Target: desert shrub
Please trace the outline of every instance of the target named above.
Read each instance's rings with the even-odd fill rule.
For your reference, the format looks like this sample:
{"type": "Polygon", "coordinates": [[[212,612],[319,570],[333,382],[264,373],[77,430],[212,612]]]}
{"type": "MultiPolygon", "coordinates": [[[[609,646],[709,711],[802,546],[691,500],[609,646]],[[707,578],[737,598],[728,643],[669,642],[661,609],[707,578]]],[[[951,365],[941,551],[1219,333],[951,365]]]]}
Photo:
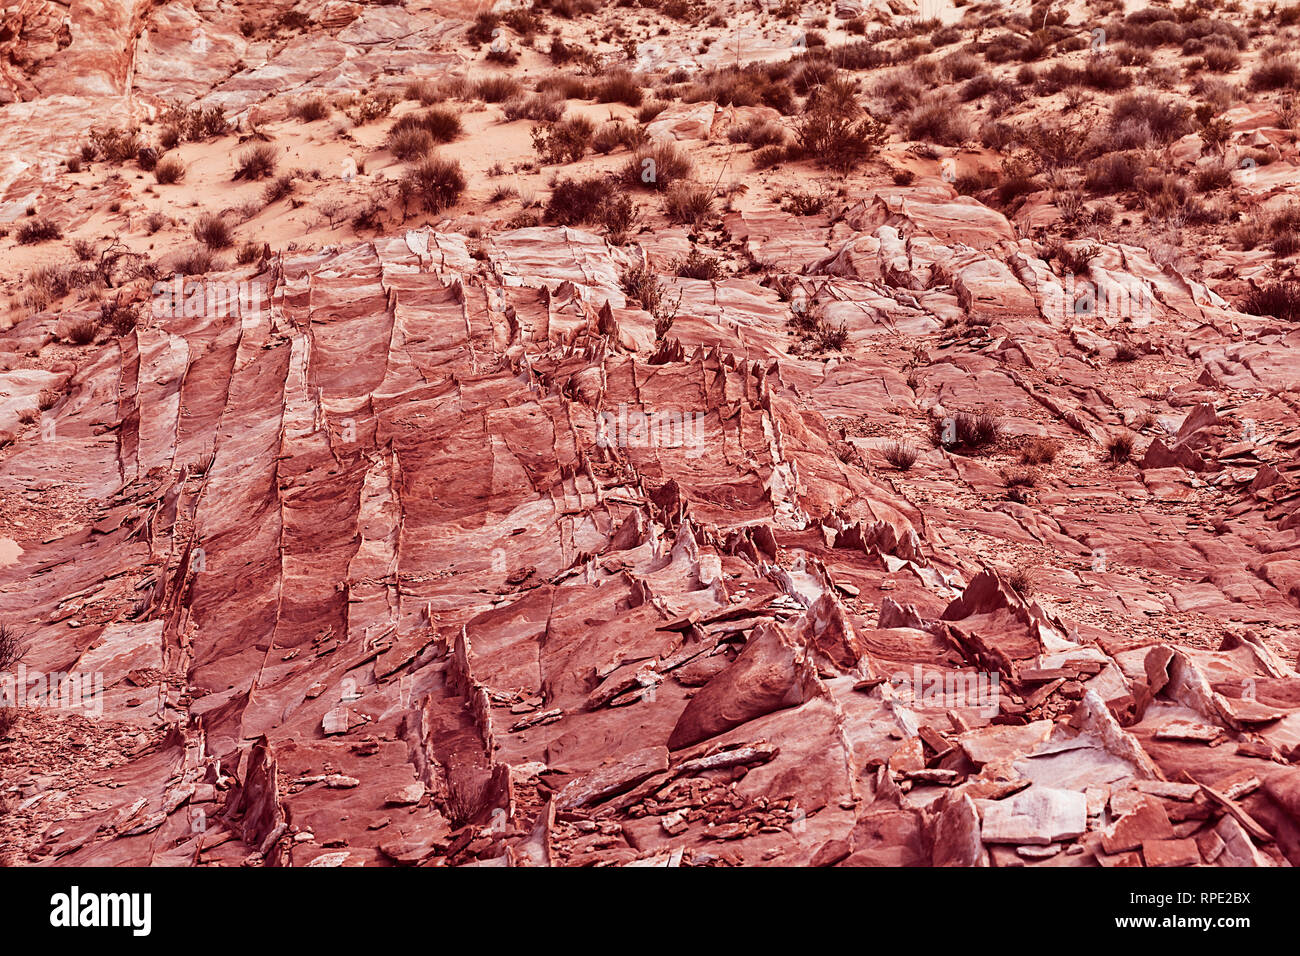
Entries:
{"type": "Polygon", "coordinates": [[[529,119],[540,122],[555,122],[561,119],[565,110],[564,98],[553,92],[544,92],[525,97],[517,97],[507,101],[503,106],[504,112],[507,120],[529,119]]]}
{"type": "Polygon", "coordinates": [[[45,218],[33,218],[20,225],[15,232],[15,237],[19,245],[27,245],[62,238],[61,227],[45,218]]]}
{"type": "Polygon", "coordinates": [[[595,86],[595,99],[601,103],[619,102],[632,107],[640,106],[644,98],[643,90],[630,73],[625,70],[617,70],[598,80],[595,86]]]}
{"type": "Polygon", "coordinates": [[[543,214],[545,222],[563,225],[571,225],[594,222],[610,188],[608,180],[601,176],[594,176],[587,179],[560,179],[554,185],[543,214]]]}
{"type": "Polygon", "coordinates": [[[1059,451],[1059,444],[1049,439],[1039,438],[1032,438],[1020,449],[1020,460],[1023,464],[1030,465],[1049,464],[1054,461],[1059,451]]]}
{"type": "Polygon", "coordinates": [[[744,143],[756,149],[767,146],[784,144],[787,136],[785,129],[780,124],[768,121],[756,119],[751,119],[743,125],[732,127],[728,132],[728,140],[733,143],[744,143]]]}
{"type": "Polygon", "coordinates": [[[550,164],[568,163],[576,161],[584,155],[591,144],[594,134],[594,124],[584,117],[574,117],[553,123],[544,124],[532,127],[531,134],[534,146],[543,162],[550,164]]]}
{"type": "Polygon", "coordinates": [[[696,226],[710,217],[714,210],[714,199],[712,189],[706,186],[687,182],[676,182],[666,190],[664,205],[665,214],[671,223],[696,226]]]}
{"type": "Polygon", "coordinates": [[[979,57],[966,51],[959,51],[943,58],[940,62],[941,69],[950,81],[967,80],[982,73],[984,66],[979,57]]]}
{"type": "Polygon", "coordinates": [[[414,160],[426,155],[434,149],[435,145],[433,138],[427,130],[420,128],[399,130],[390,130],[387,139],[388,148],[397,159],[404,161],[414,160]]]}
{"type": "Polygon", "coordinates": [[[494,38],[494,34],[500,22],[500,18],[496,13],[489,11],[481,11],[476,14],[475,19],[467,31],[467,36],[473,43],[480,44],[489,42],[494,38]]]}
{"type": "Polygon", "coordinates": [[[1191,128],[1190,109],[1187,105],[1150,93],[1143,92],[1126,94],[1112,104],[1109,124],[1113,133],[1121,134],[1126,130],[1145,128],[1157,143],[1167,143],[1189,132],[1191,128]]]}
{"type": "Polygon", "coordinates": [[[390,150],[392,145],[391,136],[413,130],[422,130],[428,133],[432,141],[436,143],[450,142],[462,133],[461,121],[455,112],[444,108],[434,107],[425,110],[403,115],[394,123],[389,132],[390,142],[390,150]]]}
{"type": "Polygon", "coordinates": [[[669,141],[654,141],[638,148],[622,170],[621,177],[628,185],[659,191],[665,191],[678,182],[689,178],[693,172],[694,165],[688,154],[674,143],[669,141]]]}
{"type": "Polygon", "coordinates": [[[500,103],[520,96],[523,92],[522,87],[518,81],[506,74],[499,74],[482,78],[473,85],[473,93],[476,98],[492,103],[500,103]]]}
{"type": "Polygon", "coordinates": [[[243,179],[256,180],[264,178],[270,175],[274,172],[277,162],[277,154],[274,148],[268,144],[259,144],[244,152],[240,157],[234,179],[243,179]]]}
{"type": "Polygon", "coordinates": [[[112,299],[100,302],[99,325],[110,329],[113,335],[120,336],[127,334],[135,328],[140,316],[135,305],[123,302],[120,295],[112,299]]]}
{"type": "Polygon", "coordinates": [[[92,317],[80,317],[67,322],[62,333],[68,342],[75,345],[87,345],[94,341],[99,331],[98,322],[92,317]]]}
{"type": "Polygon", "coordinates": [[[1250,74],[1247,85],[1251,91],[1266,91],[1286,88],[1295,89],[1300,88],[1300,65],[1293,57],[1278,55],[1264,57],[1250,74]]]}
{"type": "Polygon", "coordinates": [[[610,242],[616,245],[622,245],[638,222],[638,210],[630,195],[620,190],[607,195],[605,200],[599,208],[596,217],[597,221],[603,228],[610,242]]]}
{"type": "Polygon", "coordinates": [[[795,124],[796,149],[802,155],[813,157],[819,164],[845,174],[875,155],[889,136],[886,126],[862,108],[840,88],[830,87],[831,95],[809,98],[808,108],[795,124]]]}
{"type": "Polygon", "coordinates": [[[159,161],[154,171],[156,181],[160,184],[174,184],[180,182],[185,176],[186,168],[180,160],[175,158],[165,158],[159,161]]]}
{"type": "Polygon", "coordinates": [[[428,157],[411,167],[399,182],[399,190],[404,206],[414,203],[427,212],[436,213],[457,203],[466,186],[466,179],[458,162],[438,157],[428,157]]]}
{"type": "Polygon", "coordinates": [[[174,263],[174,271],[183,275],[201,275],[211,271],[219,271],[223,266],[222,262],[214,257],[209,250],[200,246],[179,256],[174,263]]]}
{"type": "Polygon", "coordinates": [[[1142,156],[1136,152],[1118,152],[1106,154],[1089,163],[1085,171],[1085,187],[1092,191],[1103,194],[1109,194],[1135,188],[1137,178],[1146,166],[1142,156]]]}
{"type": "Polygon", "coordinates": [[[906,471],[910,469],[919,458],[919,450],[909,443],[897,441],[890,441],[881,447],[881,452],[886,461],[899,470],[906,471]]]}
{"type": "Polygon", "coordinates": [[[637,110],[637,121],[643,124],[650,123],[662,113],[670,105],[666,102],[657,100],[645,103],[637,110]]]}
{"type": "Polygon", "coordinates": [[[268,206],[292,194],[295,188],[295,177],[291,174],[283,174],[270,181],[263,190],[263,203],[268,206]]]}
{"type": "Polygon", "coordinates": [[[920,106],[911,111],[902,121],[904,133],[908,139],[940,145],[957,146],[972,136],[972,129],[965,115],[951,104],[940,101],[920,106]]]}
{"type": "Polygon", "coordinates": [[[223,135],[229,131],[229,121],[225,118],[223,109],[219,106],[186,108],[179,106],[173,106],[162,115],[161,120],[163,128],[160,141],[164,147],[170,149],[182,141],[200,142],[213,137],[223,135]]]}
{"type": "Polygon", "coordinates": [[[1129,431],[1115,433],[1108,437],[1104,445],[1105,459],[1111,463],[1118,464],[1129,461],[1132,455],[1135,441],[1134,437],[1129,431]]]}
{"type": "Polygon", "coordinates": [[[595,133],[592,140],[592,148],[598,153],[607,154],[620,147],[635,148],[648,142],[648,136],[641,127],[615,120],[603,124],[595,133]]]}
{"type": "Polygon", "coordinates": [[[620,276],[620,283],[624,292],[629,299],[639,304],[642,309],[650,313],[655,320],[656,338],[662,338],[670,330],[680,303],[680,296],[675,300],[670,300],[665,287],[656,274],[645,263],[625,268],[620,276]]]}
{"type": "Polygon", "coordinates": [[[1216,72],[1233,72],[1240,66],[1240,56],[1235,50],[1214,46],[1206,49],[1201,59],[1207,69],[1216,72]]]}
{"type": "Polygon", "coordinates": [[[989,446],[996,441],[1000,433],[1000,428],[995,417],[988,413],[975,413],[959,412],[954,415],[934,422],[934,434],[937,443],[950,450],[978,450],[989,446]]]}
{"type": "Polygon", "coordinates": [[[824,325],[819,326],[813,333],[811,339],[812,345],[815,350],[820,352],[833,351],[842,351],[848,343],[849,334],[845,323],[841,322],[839,326],[832,327],[824,325]]]}
{"type": "Polygon", "coordinates": [[[818,214],[825,209],[830,197],[827,190],[810,191],[792,190],[783,195],[781,207],[784,211],[800,216],[806,216],[818,214]]]}
{"type": "Polygon", "coordinates": [[[144,144],[136,133],[115,128],[92,131],[89,144],[95,155],[113,163],[123,163],[135,157],[144,144]]]}
{"type": "Polygon", "coordinates": [[[752,154],[752,160],[755,168],[760,170],[772,168],[789,158],[789,147],[773,145],[758,149],[752,154]]]}
{"type": "Polygon", "coordinates": [[[589,83],[581,77],[567,74],[556,74],[541,78],[537,84],[538,93],[554,94],[566,99],[589,99],[589,83]]]}
{"type": "Polygon", "coordinates": [[[212,214],[203,214],[193,227],[193,236],[209,249],[221,249],[230,247],[234,242],[233,230],[220,216],[212,214]]]}
{"type": "Polygon", "coordinates": [[[423,106],[428,106],[446,100],[446,91],[438,84],[428,79],[418,79],[408,83],[403,92],[404,99],[418,101],[423,106]]]}
{"type": "Polygon", "coordinates": [[[327,118],[330,114],[330,107],[324,98],[320,96],[314,96],[295,104],[293,111],[295,116],[305,122],[314,122],[327,118]]]}
{"type": "Polygon", "coordinates": [[[720,279],[724,276],[724,272],[717,258],[702,253],[697,245],[693,244],[686,256],[674,259],[670,266],[671,271],[678,277],[691,279],[715,281],[720,279]]]}
{"type": "Polygon", "coordinates": [[[1232,186],[1231,170],[1221,163],[1211,163],[1197,168],[1194,174],[1193,178],[1196,189],[1202,193],[1206,193],[1232,186]]]}
{"type": "Polygon", "coordinates": [[[689,102],[712,101],[720,105],[752,106],[757,105],[767,105],[785,114],[793,112],[795,104],[791,88],[783,81],[774,79],[768,74],[766,65],[756,64],[743,67],[728,67],[709,71],[700,75],[682,94],[682,101],[689,102]]]}
{"type": "MultiPolygon", "coordinates": [[[[0,677],[13,681],[17,679],[13,671],[24,658],[27,648],[18,631],[9,625],[0,623],[0,677]]],[[[6,702],[0,704],[0,734],[6,733],[13,724],[16,709],[6,702]]]]}
{"type": "Polygon", "coordinates": [[[1250,290],[1238,303],[1238,308],[1242,311],[1253,315],[1270,316],[1286,322],[1300,322],[1300,281],[1284,281],[1267,284],[1250,290]]]}

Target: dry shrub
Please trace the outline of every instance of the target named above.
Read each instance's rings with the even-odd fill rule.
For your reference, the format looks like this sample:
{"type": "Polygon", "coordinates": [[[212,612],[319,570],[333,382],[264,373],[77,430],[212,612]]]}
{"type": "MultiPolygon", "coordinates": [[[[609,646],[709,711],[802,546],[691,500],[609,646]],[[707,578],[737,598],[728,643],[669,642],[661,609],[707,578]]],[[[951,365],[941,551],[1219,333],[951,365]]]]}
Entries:
{"type": "Polygon", "coordinates": [[[659,191],[666,191],[678,182],[689,179],[694,170],[693,162],[687,153],[673,142],[665,141],[655,141],[638,148],[621,171],[621,179],[631,186],[659,191]]]}
{"type": "Polygon", "coordinates": [[[213,214],[203,214],[193,228],[193,236],[209,249],[221,249],[230,247],[234,242],[233,230],[220,216],[213,214]]]}
{"type": "Polygon", "coordinates": [[[399,183],[399,192],[404,205],[409,205],[413,202],[425,211],[435,213],[455,204],[459,199],[466,186],[466,179],[458,162],[437,157],[431,157],[423,160],[408,170],[399,183]]]}
{"type": "Polygon", "coordinates": [[[714,211],[714,198],[712,189],[706,186],[687,182],[677,182],[667,189],[664,204],[664,212],[671,223],[697,226],[712,216],[714,211]]]}
{"type": "Polygon", "coordinates": [[[234,179],[258,180],[271,175],[275,170],[278,158],[275,148],[267,144],[259,144],[244,152],[239,159],[239,163],[234,179]]]}
{"type": "Polygon", "coordinates": [[[552,123],[544,124],[532,127],[531,132],[534,147],[542,161],[548,164],[560,164],[574,162],[580,159],[591,145],[594,135],[594,124],[584,117],[575,117],[552,123]]]}
{"type": "Polygon", "coordinates": [[[880,448],[882,455],[889,463],[900,470],[905,471],[909,470],[919,458],[919,450],[909,443],[897,441],[890,441],[880,448]]]}
{"type": "Polygon", "coordinates": [[[174,184],[179,182],[184,178],[186,171],[184,164],[179,159],[173,158],[164,158],[157,163],[154,172],[156,181],[160,184],[174,184]]]}

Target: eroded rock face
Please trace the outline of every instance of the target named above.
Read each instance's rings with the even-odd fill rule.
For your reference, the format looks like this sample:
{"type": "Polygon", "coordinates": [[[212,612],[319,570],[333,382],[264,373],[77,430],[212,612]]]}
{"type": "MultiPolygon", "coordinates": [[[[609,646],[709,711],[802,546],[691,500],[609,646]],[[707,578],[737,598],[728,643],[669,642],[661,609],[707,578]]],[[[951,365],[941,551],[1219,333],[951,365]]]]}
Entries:
{"type": "MultiPolygon", "coordinates": [[[[37,362],[73,315],[34,310],[0,339],[0,620],[20,622],[30,642],[28,704],[6,742],[32,763],[0,765],[0,850],[12,863],[352,865],[1270,865],[1296,861],[1300,812],[1293,767],[1300,744],[1300,432],[1295,426],[1299,331],[1239,311],[1195,276],[1124,242],[1068,242],[1087,275],[1063,275],[1028,234],[1059,216],[1041,196],[1005,216],[929,173],[904,186],[873,172],[841,204],[796,217],[769,200],[738,203],[721,217],[734,261],[719,279],[666,278],[677,311],[667,331],[624,289],[623,272],[647,262],[663,272],[693,244],[685,229],[659,224],[619,246],[584,228],[454,219],[266,253],[203,281],[257,288],[227,309],[152,315],[57,366],[37,362]],[[845,331],[841,350],[814,354],[790,333],[796,303],[845,331]],[[987,449],[946,437],[959,415],[984,411],[1001,430],[987,449]],[[50,674],[87,678],[97,714],[45,706],[74,687],[50,674]],[[1127,460],[1101,461],[1111,435],[1141,436],[1127,460]]],[[[102,228],[90,192],[43,175],[96,125],[153,115],[172,99],[225,108],[244,135],[309,92],[382,89],[465,66],[465,10],[339,3],[194,10],[189,4],[70,6],[27,1],[5,11],[0,220],[59,197],[52,218],[69,231],[102,228]],[[296,32],[275,27],[293,9],[307,19],[296,32]]],[[[775,110],[678,103],[647,125],[648,135],[697,150],[749,120],[784,122],[775,110]]],[[[1285,187],[1297,156],[1259,104],[1231,112],[1237,150],[1261,137],[1278,155],[1250,188],[1285,187]]],[[[740,31],[746,57],[787,56],[779,37],[740,31]]],[[[677,35],[635,56],[671,63],[693,45],[677,35]]],[[[139,278],[114,291],[147,306],[150,284],[139,278]]],[[[846,2],[837,15],[889,15],[882,4],[846,2]]],[[[372,167],[353,184],[361,195],[391,183],[372,167]]],[[[1176,143],[1173,161],[1196,162],[1196,137],[1176,143]]],[[[700,63],[726,62],[720,43],[700,63]]]]}

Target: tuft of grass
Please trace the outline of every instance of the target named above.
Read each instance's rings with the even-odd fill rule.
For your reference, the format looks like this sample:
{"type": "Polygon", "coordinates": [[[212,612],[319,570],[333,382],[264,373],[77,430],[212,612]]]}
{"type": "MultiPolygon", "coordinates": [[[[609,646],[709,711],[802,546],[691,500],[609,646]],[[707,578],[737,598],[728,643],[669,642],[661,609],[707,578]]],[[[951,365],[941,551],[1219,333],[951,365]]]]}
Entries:
{"type": "Polygon", "coordinates": [[[602,103],[622,103],[631,107],[640,107],[644,99],[644,91],[627,70],[616,70],[600,79],[595,85],[594,94],[596,101],[602,103]]]}
{"type": "Polygon", "coordinates": [[[501,103],[517,97],[522,94],[523,89],[520,83],[512,77],[506,74],[499,74],[482,78],[473,85],[473,95],[477,98],[490,103],[501,103]]]}
{"type": "Polygon", "coordinates": [[[1293,89],[1300,89],[1300,64],[1293,57],[1278,55],[1264,57],[1250,74],[1247,85],[1252,92],[1268,91],[1286,88],[1293,89]]]}
{"type": "Polygon", "coordinates": [[[398,160],[407,161],[418,159],[430,153],[434,148],[435,144],[433,138],[427,130],[418,128],[412,129],[390,130],[387,139],[387,145],[390,151],[398,160]]]}
{"type": "Polygon", "coordinates": [[[1250,290],[1237,305],[1242,311],[1253,315],[1270,316],[1286,322],[1300,322],[1300,281],[1284,281],[1269,284],[1250,290]]]}
{"type": "Polygon", "coordinates": [[[293,110],[295,116],[305,122],[314,122],[327,118],[330,114],[330,108],[326,100],[320,96],[314,96],[296,104],[293,110]]]}
{"type": "Polygon", "coordinates": [[[697,245],[692,244],[688,255],[674,260],[671,265],[672,272],[678,277],[702,280],[716,281],[724,277],[724,273],[719,261],[716,257],[701,253],[697,245]]]}
{"type": "Polygon", "coordinates": [[[462,125],[460,119],[452,110],[440,107],[433,107],[422,111],[407,114],[399,118],[390,129],[389,134],[390,147],[393,136],[414,130],[422,130],[428,133],[434,143],[445,143],[451,141],[462,133],[462,125]]]}
{"type": "Polygon", "coordinates": [[[995,417],[987,412],[974,413],[959,412],[954,415],[934,422],[934,433],[937,443],[948,450],[972,451],[982,449],[991,445],[998,439],[1001,429],[995,417]]]}
{"type": "Polygon", "coordinates": [[[1039,465],[1053,463],[1060,449],[1059,444],[1053,440],[1041,438],[1033,438],[1020,449],[1020,462],[1027,465],[1039,465]]]}
{"type": "Polygon", "coordinates": [[[184,178],[186,171],[184,164],[178,159],[173,157],[160,160],[154,170],[155,179],[160,184],[174,184],[179,182],[184,178]]]}
{"type": "Polygon", "coordinates": [[[399,182],[399,192],[405,206],[413,202],[426,212],[436,213],[455,204],[466,188],[466,178],[458,162],[438,157],[428,157],[412,167],[399,182]]]}
{"type": "Polygon", "coordinates": [[[212,250],[227,248],[233,245],[234,239],[233,231],[227,222],[219,216],[214,214],[203,214],[195,224],[192,231],[195,238],[207,248],[212,250]]]}
{"type": "Polygon", "coordinates": [[[282,174],[269,182],[263,190],[263,204],[268,206],[292,194],[295,189],[295,177],[291,174],[282,174]]]}
{"type": "Polygon", "coordinates": [[[685,182],[677,182],[666,191],[664,203],[664,212],[670,222],[695,227],[710,218],[714,211],[714,202],[713,191],[708,186],[685,182]]]}
{"type": "Polygon", "coordinates": [[[1033,568],[1026,564],[1020,564],[1010,569],[1001,576],[1004,583],[1023,599],[1029,598],[1034,592],[1036,585],[1035,576],[1033,568]]]}
{"type": "Polygon", "coordinates": [[[1112,434],[1106,441],[1104,447],[1105,459],[1111,463],[1118,464],[1129,461],[1132,455],[1135,440],[1133,435],[1126,431],[1112,434]]]}
{"type": "Polygon", "coordinates": [[[666,141],[656,141],[638,148],[621,172],[621,179],[631,186],[665,192],[679,182],[689,179],[694,170],[694,164],[689,155],[674,143],[666,141]]]}
{"type": "Polygon", "coordinates": [[[239,164],[234,179],[260,180],[269,176],[275,171],[277,163],[277,154],[275,148],[267,144],[259,144],[244,152],[239,159],[239,164]]]}
{"type": "Polygon", "coordinates": [[[71,344],[78,345],[85,345],[94,341],[99,329],[98,322],[94,318],[82,317],[71,321],[67,324],[64,335],[71,344]]]}
{"type": "Polygon", "coordinates": [[[205,274],[211,271],[218,271],[223,267],[221,262],[215,258],[207,248],[197,247],[188,253],[182,255],[174,262],[174,271],[184,276],[196,276],[205,274]]]}
{"type": "Polygon", "coordinates": [[[529,119],[540,122],[557,122],[562,118],[566,107],[564,98],[557,93],[544,92],[525,97],[521,96],[513,98],[504,103],[503,108],[507,120],[529,119]]]}
{"type": "Polygon", "coordinates": [[[902,471],[908,471],[919,458],[919,450],[909,443],[897,441],[890,441],[880,448],[882,455],[891,465],[902,471]]]}

